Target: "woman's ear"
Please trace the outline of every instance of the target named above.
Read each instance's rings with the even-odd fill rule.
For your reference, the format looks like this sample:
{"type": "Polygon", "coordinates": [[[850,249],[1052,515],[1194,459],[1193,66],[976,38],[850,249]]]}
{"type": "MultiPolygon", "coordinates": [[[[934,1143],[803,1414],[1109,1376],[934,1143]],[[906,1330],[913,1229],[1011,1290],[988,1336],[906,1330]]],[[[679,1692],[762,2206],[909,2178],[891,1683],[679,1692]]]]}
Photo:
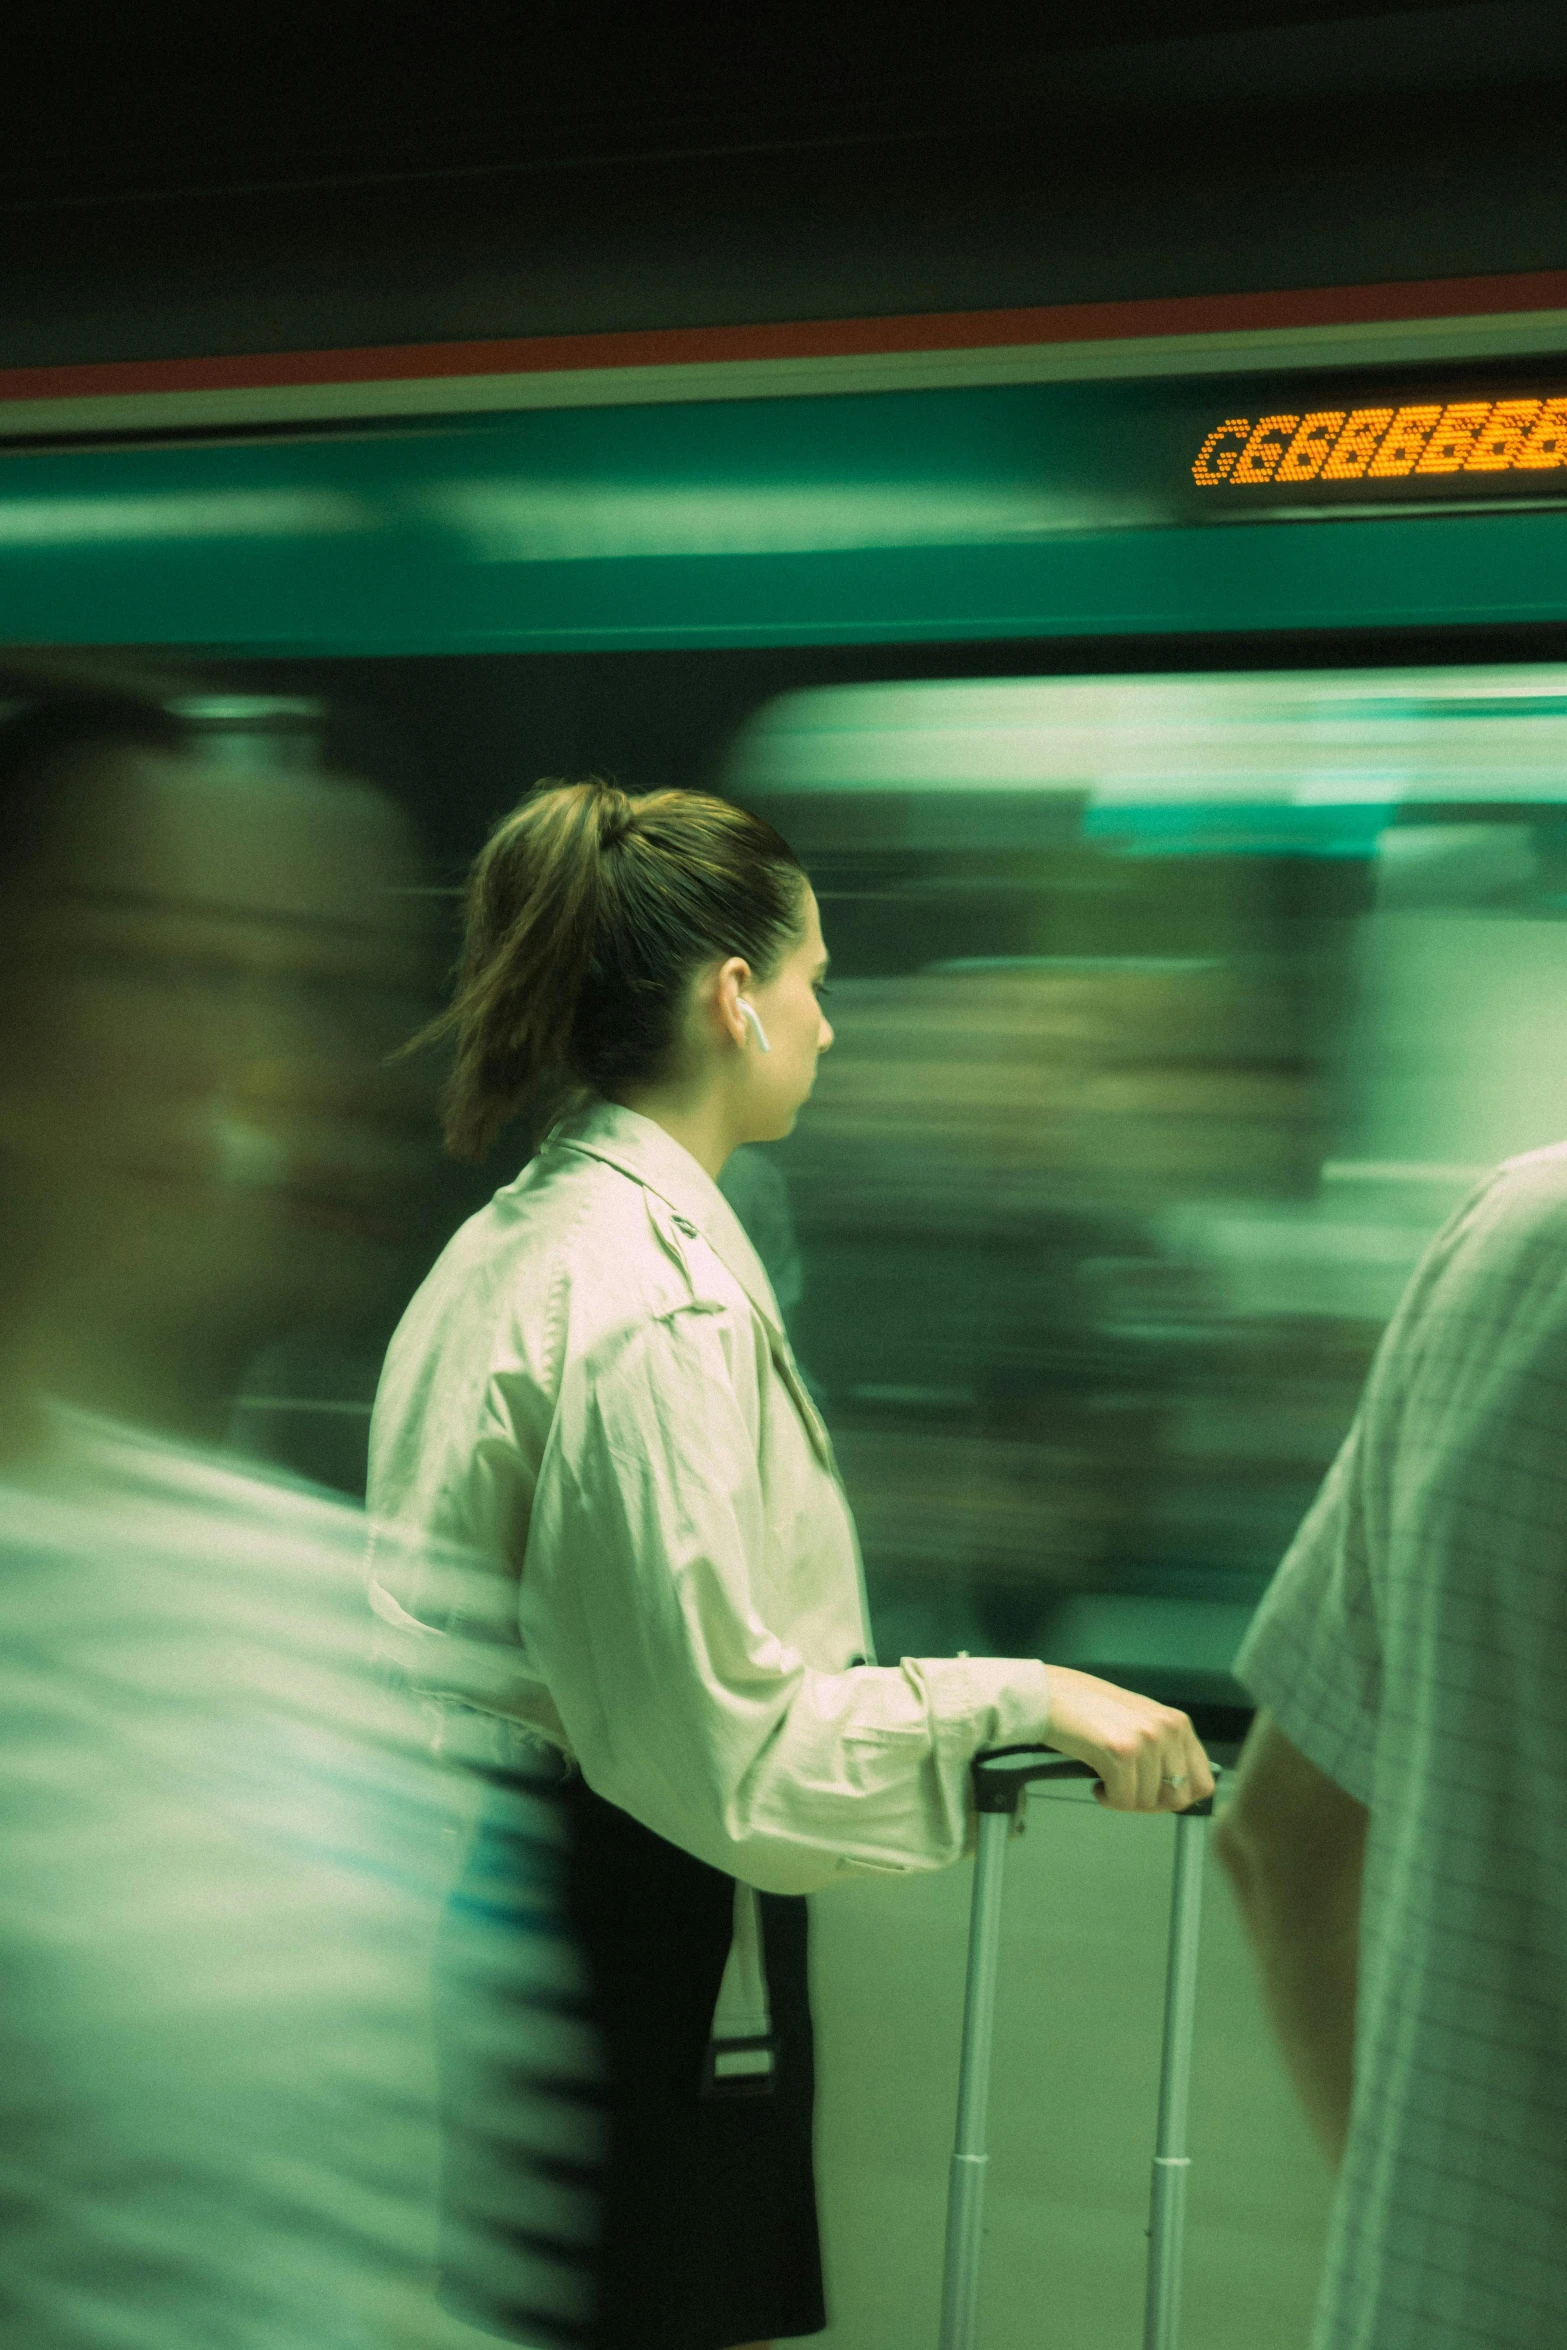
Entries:
{"type": "MultiPolygon", "coordinates": [[[[718,968],[716,999],[722,1025],[732,1040],[743,1045],[747,1040],[748,1014],[743,1001],[752,982],[751,968],[743,957],[730,957],[718,968]]],[[[748,1017],[755,1018],[753,1010],[748,1017]]]]}

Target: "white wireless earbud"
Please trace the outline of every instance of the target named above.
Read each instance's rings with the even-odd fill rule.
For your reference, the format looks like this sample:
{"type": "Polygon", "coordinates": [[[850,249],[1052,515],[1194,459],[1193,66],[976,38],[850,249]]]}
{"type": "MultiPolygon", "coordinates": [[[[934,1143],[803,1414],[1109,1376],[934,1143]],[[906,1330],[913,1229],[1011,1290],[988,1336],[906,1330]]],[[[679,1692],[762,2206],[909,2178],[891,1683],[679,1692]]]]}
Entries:
{"type": "Polygon", "coordinates": [[[738,999],[738,1009],[754,1030],[757,1042],[762,1052],[766,1053],[770,1051],[770,1045],[759,1016],[752,1005],[743,999],[738,999]]]}

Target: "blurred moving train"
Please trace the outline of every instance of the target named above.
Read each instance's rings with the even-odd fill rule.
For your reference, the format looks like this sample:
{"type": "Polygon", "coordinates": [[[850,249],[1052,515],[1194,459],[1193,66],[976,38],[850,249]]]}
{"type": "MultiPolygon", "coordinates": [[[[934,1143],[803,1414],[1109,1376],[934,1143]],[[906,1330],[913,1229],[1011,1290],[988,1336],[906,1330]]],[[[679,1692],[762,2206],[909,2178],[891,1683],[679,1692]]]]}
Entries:
{"type": "MultiPolygon", "coordinates": [[[[107,648],[159,667],[221,758],[368,769],[402,797],[425,832],[436,902],[450,899],[490,819],[539,774],[609,768],[631,789],[689,781],[762,808],[806,857],[833,952],[837,1043],[795,1137],[729,1171],[839,1440],[886,1650],[1047,1652],[1192,1698],[1234,1699],[1227,1668],[1248,1614],[1344,1432],[1381,1326],[1424,1241],[1487,1163],[1567,1132],[1567,286],[1497,282],[1467,315],[1357,298],[1351,324],[1240,323],[1068,343],[1030,322],[911,374],[896,353],[837,392],[777,366],[599,369],[446,412],[301,430],[215,431],[55,445],[35,405],[30,447],[0,457],[0,622],[14,644],[107,648]]],[[[382,1330],[307,1332],[254,1368],[235,1439],[353,1489],[382,1330]]],[[[424,1259],[507,1166],[432,1176],[424,1259]]]]}
{"type": "Polygon", "coordinates": [[[730,772],[806,849],[832,912],[832,941],[850,972],[811,1116],[778,1155],[811,1247],[801,1341],[830,1384],[884,1601],[962,1586],[953,1635],[1101,1663],[1218,1669],[1345,1429],[1379,1329],[1427,1236],[1490,1160],[1567,1132],[1563,671],[1523,666],[930,683],[819,689],[771,704],[737,742],[730,772]]]}

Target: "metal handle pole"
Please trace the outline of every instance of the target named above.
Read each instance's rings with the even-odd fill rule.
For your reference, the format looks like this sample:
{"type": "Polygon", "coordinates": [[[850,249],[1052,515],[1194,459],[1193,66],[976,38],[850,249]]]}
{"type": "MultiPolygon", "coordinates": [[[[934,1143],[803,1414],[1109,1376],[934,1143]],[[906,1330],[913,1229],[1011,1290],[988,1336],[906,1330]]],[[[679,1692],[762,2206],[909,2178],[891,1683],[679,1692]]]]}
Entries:
{"type": "Polygon", "coordinates": [[[1013,1821],[1010,1812],[981,1813],[972,1904],[956,2133],[950,2173],[940,2350],[975,2350],[987,2155],[986,2144],[1005,1852],[1013,1821]]]}
{"type": "Polygon", "coordinates": [[[1210,1803],[1177,1818],[1158,2126],[1152,2176],[1144,2350],[1178,2350],[1186,2194],[1191,2159],[1186,2153],[1204,1862],[1210,1803]]]}

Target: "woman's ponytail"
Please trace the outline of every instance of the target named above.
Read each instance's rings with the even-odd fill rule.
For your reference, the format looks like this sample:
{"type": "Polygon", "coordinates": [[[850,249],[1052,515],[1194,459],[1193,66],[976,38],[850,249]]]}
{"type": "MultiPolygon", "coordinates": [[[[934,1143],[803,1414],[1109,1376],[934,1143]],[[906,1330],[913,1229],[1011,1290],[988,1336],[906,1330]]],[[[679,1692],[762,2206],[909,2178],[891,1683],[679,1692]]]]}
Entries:
{"type": "Polygon", "coordinates": [[[668,1055],[685,984],[704,959],[742,953],[764,976],[799,926],[803,875],[793,852],[764,821],[707,795],[671,790],[635,798],[599,777],[578,781],[544,780],[493,832],[471,869],[466,896],[464,942],[452,1004],[412,1042],[455,1036],[455,1060],[444,1098],[447,1150],[459,1158],[482,1160],[503,1125],[524,1109],[555,1115],[573,1096],[647,1081],[668,1055]]]}
{"type": "Polygon", "coordinates": [[[500,1128],[524,1104],[556,1088],[567,1074],[571,1033],[603,909],[604,862],[631,809],[626,794],[595,778],[568,784],[549,778],[493,832],[470,871],[465,895],[464,940],[453,1000],[445,1013],[414,1040],[417,1045],[443,1033],[455,1036],[455,1061],[445,1092],[443,1124],[447,1149],[460,1159],[483,1159],[500,1128]]]}

